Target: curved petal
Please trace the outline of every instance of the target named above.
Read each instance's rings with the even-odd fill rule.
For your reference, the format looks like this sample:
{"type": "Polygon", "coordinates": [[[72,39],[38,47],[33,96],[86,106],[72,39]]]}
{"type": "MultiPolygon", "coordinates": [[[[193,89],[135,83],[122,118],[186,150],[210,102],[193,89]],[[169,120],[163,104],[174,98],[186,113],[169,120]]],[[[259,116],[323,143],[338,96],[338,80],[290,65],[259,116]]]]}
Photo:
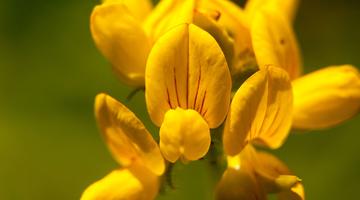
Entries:
{"type": "Polygon", "coordinates": [[[103,0],[103,3],[121,3],[123,4],[129,9],[133,16],[135,16],[138,20],[142,21],[143,20],[148,16],[152,9],[152,1],[150,0],[103,0]]]}
{"type": "Polygon", "coordinates": [[[360,73],[355,67],[348,65],[344,65],[342,66],[334,66],[325,68],[306,75],[293,81],[294,98],[293,127],[301,129],[318,129],[330,127],[350,118],[360,112],[360,73]]]}
{"type": "Polygon", "coordinates": [[[230,101],[231,81],[230,73],[226,63],[225,58],[220,48],[213,37],[203,30],[194,25],[182,24],[171,30],[161,37],[154,46],[149,56],[146,69],[146,89],[145,94],[147,106],[150,116],[154,123],[160,126],[164,118],[165,113],[170,109],[174,109],[178,107],[185,109],[193,109],[200,113],[207,122],[210,128],[218,127],[223,121],[226,116],[230,101]]]}
{"type": "Polygon", "coordinates": [[[113,171],[102,179],[94,183],[87,188],[82,195],[81,200],[93,200],[120,199],[143,200],[148,200],[155,199],[159,189],[159,177],[144,168],[145,169],[137,168],[139,169],[131,168],[126,168],[113,171]]]}
{"type": "Polygon", "coordinates": [[[195,0],[161,0],[158,4],[153,11],[148,17],[144,23],[144,28],[147,33],[152,40],[153,44],[161,36],[168,31],[174,27],[180,24],[187,23],[192,23],[193,17],[193,12],[195,4],[195,0]]]}
{"type": "Polygon", "coordinates": [[[292,93],[290,81],[286,72],[276,67],[267,67],[257,72],[244,82],[242,86],[238,90],[233,98],[226,122],[223,137],[224,147],[226,154],[233,156],[239,153],[248,142],[256,142],[272,148],[276,148],[280,146],[287,137],[291,125],[292,101],[292,93]]]}
{"type": "Polygon", "coordinates": [[[128,84],[136,86],[144,85],[144,76],[147,56],[150,50],[150,44],[144,31],[137,20],[132,15],[126,6],[120,3],[105,3],[94,8],[91,17],[91,30],[92,36],[98,48],[101,52],[111,63],[116,74],[124,81],[128,84]]]}
{"type": "Polygon", "coordinates": [[[301,61],[300,54],[297,42],[294,33],[290,26],[289,22],[277,13],[270,10],[263,10],[255,15],[252,25],[251,30],[252,41],[255,54],[259,67],[262,68],[267,65],[273,65],[278,66],[284,69],[288,72],[291,79],[295,79],[300,75],[301,71],[301,61]]]}
{"type": "Polygon", "coordinates": [[[245,7],[245,11],[247,15],[250,20],[254,17],[255,13],[265,7],[268,7],[279,13],[285,14],[284,15],[292,22],[294,21],[299,3],[299,0],[248,0],[246,3],[245,7]]]}
{"type": "Polygon", "coordinates": [[[203,157],[208,151],[211,142],[210,133],[209,127],[203,118],[199,114],[199,113],[193,110],[186,110],[179,108],[174,109],[176,110],[171,110],[167,111],[164,121],[160,129],[160,148],[165,158],[169,161],[173,163],[181,157],[185,160],[197,160],[203,157]]]}
{"type": "Polygon", "coordinates": [[[305,199],[304,189],[300,179],[292,174],[285,164],[278,159],[272,155],[264,152],[257,152],[256,157],[256,166],[255,170],[259,181],[267,192],[273,193],[275,192],[279,194],[279,199],[294,200],[301,200],[305,199]]]}
{"type": "Polygon", "coordinates": [[[165,164],[159,149],[156,143],[141,121],[127,108],[116,100],[105,94],[100,94],[96,96],[95,107],[95,112],[98,125],[102,132],[106,141],[106,142],[114,157],[119,163],[125,166],[129,166],[135,162],[138,161],[142,162],[149,170],[158,175],[164,174],[165,164]]]}

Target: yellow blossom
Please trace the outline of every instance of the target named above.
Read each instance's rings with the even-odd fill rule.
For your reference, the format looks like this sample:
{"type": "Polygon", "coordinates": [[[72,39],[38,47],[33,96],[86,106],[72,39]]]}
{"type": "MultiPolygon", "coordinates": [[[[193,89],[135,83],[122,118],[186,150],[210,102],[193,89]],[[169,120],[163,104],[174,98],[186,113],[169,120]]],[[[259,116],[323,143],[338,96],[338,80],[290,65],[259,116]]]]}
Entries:
{"type": "Polygon", "coordinates": [[[196,0],[161,0],[153,10],[151,4],[148,0],[107,0],[100,5],[96,6],[92,12],[90,25],[93,38],[97,46],[102,53],[111,63],[115,72],[121,80],[130,85],[137,86],[143,86],[145,69],[147,58],[151,48],[158,38],[175,26],[184,23],[193,23],[206,30],[217,40],[225,55],[228,62],[232,64],[234,47],[232,38],[221,24],[217,22],[218,15],[216,10],[209,10],[197,6],[201,2],[196,0]]]}
{"type": "Polygon", "coordinates": [[[234,95],[226,121],[223,136],[224,150],[227,155],[233,156],[241,152],[244,146],[251,142],[263,145],[272,148],[278,148],[283,143],[287,136],[291,126],[292,100],[292,92],[290,80],[287,73],[283,70],[277,67],[267,66],[254,74],[244,82],[234,95]]]}
{"type": "Polygon", "coordinates": [[[172,29],[161,37],[154,46],[149,56],[146,68],[146,89],[145,94],[148,111],[153,122],[160,127],[160,148],[165,158],[171,162],[174,162],[180,158],[184,160],[196,160],[202,157],[207,153],[210,143],[210,133],[209,128],[216,128],[224,121],[230,102],[231,80],[230,73],[224,56],[219,46],[213,37],[207,32],[192,24],[182,24],[172,29]]]}
{"type": "Polygon", "coordinates": [[[254,18],[251,31],[254,50],[260,70],[270,64],[278,66],[286,70],[289,74],[292,80],[294,95],[293,127],[301,129],[315,129],[326,128],[337,124],[345,120],[358,113],[360,109],[360,78],[359,71],[354,67],[350,65],[336,66],[327,67],[304,76],[301,76],[301,61],[298,47],[295,36],[291,28],[289,20],[287,20],[280,14],[270,9],[263,9],[258,12],[254,18]]]}
{"type": "Polygon", "coordinates": [[[100,94],[96,97],[95,108],[95,112],[98,125],[111,152],[116,161],[122,166],[120,168],[113,171],[102,179],[89,186],[84,192],[81,198],[83,200],[114,199],[148,200],[155,199],[159,189],[160,183],[159,177],[164,173],[165,165],[163,158],[157,145],[150,134],[141,122],[133,113],[120,103],[106,94],[100,94]]]}
{"type": "Polygon", "coordinates": [[[294,175],[287,167],[287,166],[275,157],[270,154],[263,152],[257,152],[251,145],[247,145],[240,154],[232,157],[228,156],[228,166],[217,186],[216,191],[216,199],[227,200],[236,200],[240,199],[255,200],[267,200],[266,195],[275,193],[280,200],[304,200],[305,198],[304,189],[300,179],[294,175]]]}

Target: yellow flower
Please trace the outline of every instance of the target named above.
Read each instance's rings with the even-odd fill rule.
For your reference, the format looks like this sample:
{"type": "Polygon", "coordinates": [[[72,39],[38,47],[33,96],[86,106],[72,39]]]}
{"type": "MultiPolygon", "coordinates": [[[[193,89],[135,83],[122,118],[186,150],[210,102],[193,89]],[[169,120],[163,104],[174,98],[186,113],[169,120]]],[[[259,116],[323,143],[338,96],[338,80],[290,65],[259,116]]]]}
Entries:
{"type": "Polygon", "coordinates": [[[84,192],[81,198],[83,200],[110,199],[120,199],[145,200],[154,199],[158,193],[160,182],[159,176],[163,175],[165,168],[165,164],[163,158],[157,145],[150,134],[141,122],[133,113],[120,103],[106,94],[100,94],[96,97],[95,108],[95,112],[98,125],[102,132],[106,142],[114,158],[122,167],[115,170],[102,179],[89,186],[84,192]]]}
{"type": "Polygon", "coordinates": [[[278,67],[272,66],[266,66],[255,73],[243,83],[234,95],[226,121],[223,136],[223,141],[225,153],[228,157],[228,166],[217,186],[216,193],[216,199],[226,200],[241,199],[265,200],[268,193],[278,193],[279,199],[289,200],[290,199],[304,199],[304,192],[300,179],[293,175],[283,163],[274,157],[266,153],[256,152],[252,145],[253,144],[261,145],[266,147],[275,148],[280,147],[288,135],[291,127],[293,100],[291,83],[287,72],[278,67]]]}
{"type": "Polygon", "coordinates": [[[264,8],[256,14],[253,20],[251,32],[254,50],[260,70],[270,64],[278,66],[286,70],[289,74],[292,80],[294,95],[293,127],[301,129],[315,129],[326,128],[337,124],[351,117],[359,112],[360,108],[360,75],[358,70],[351,65],[335,66],[328,67],[301,77],[301,61],[298,47],[295,36],[291,28],[289,21],[280,13],[275,11],[270,8],[264,8]]]}
{"type": "Polygon", "coordinates": [[[272,148],[277,148],[282,145],[288,134],[291,126],[291,117],[293,100],[290,80],[288,74],[283,70],[277,67],[267,66],[254,74],[242,84],[233,97],[225,125],[223,136],[224,150],[227,155],[234,156],[240,153],[244,146],[251,142],[263,145],[272,148]]]}
{"type": "Polygon", "coordinates": [[[225,58],[219,46],[213,37],[205,31],[194,25],[190,24],[182,24],[172,29],[161,37],[154,46],[149,56],[146,68],[146,89],[145,94],[148,111],[152,120],[157,126],[161,126],[160,131],[160,148],[165,158],[171,162],[174,162],[180,158],[184,160],[196,160],[202,157],[207,153],[210,143],[210,132],[209,128],[217,128],[225,119],[230,102],[231,80],[230,73],[226,63],[225,58]]]}
{"type": "Polygon", "coordinates": [[[240,154],[233,157],[229,156],[228,159],[228,166],[217,186],[216,191],[216,199],[227,200],[237,200],[241,199],[252,200],[265,200],[267,199],[266,195],[270,193],[272,194],[276,193],[279,200],[304,200],[305,198],[304,189],[300,179],[292,174],[285,164],[270,154],[263,152],[257,152],[251,145],[247,145],[240,154]]]}
{"type": "Polygon", "coordinates": [[[173,27],[183,23],[193,23],[203,28],[215,37],[219,43],[227,58],[229,63],[232,61],[233,47],[233,42],[223,27],[216,22],[217,14],[213,15],[214,12],[202,9],[196,9],[197,0],[166,0],[160,1],[156,7],[152,10],[152,6],[150,0],[107,0],[100,5],[96,6],[92,12],[90,25],[93,38],[97,46],[102,53],[111,63],[115,72],[121,80],[130,85],[137,86],[143,86],[146,61],[150,50],[158,38],[173,27]]]}

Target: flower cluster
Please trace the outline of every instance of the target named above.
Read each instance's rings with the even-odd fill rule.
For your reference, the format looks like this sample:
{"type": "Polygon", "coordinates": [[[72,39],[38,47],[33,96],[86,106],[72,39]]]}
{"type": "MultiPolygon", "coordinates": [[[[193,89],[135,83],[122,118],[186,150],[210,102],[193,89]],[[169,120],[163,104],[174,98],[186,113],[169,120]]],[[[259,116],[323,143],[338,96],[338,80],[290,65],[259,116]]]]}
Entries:
{"type": "Polygon", "coordinates": [[[114,157],[121,167],[88,187],[83,194],[82,200],[99,199],[125,199],[148,200],[155,199],[162,184],[162,178],[171,164],[180,161],[186,163],[203,158],[212,147],[211,140],[221,133],[223,148],[223,155],[228,165],[215,191],[215,199],[267,199],[267,194],[276,193],[280,199],[304,199],[304,189],[301,182],[282,162],[267,152],[259,151],[254,147],[259,146],[272,149],[279,148],[285,141],[291,128],[304,129],[319,129],[333,126],[357,114],[360,109],[360,74],[356,68],[349,65],[331,66],[306,75],[302,75],[301,57],[292,25],[298,2],[297,0],[248,0],[243,9],[228,0],[161,0],[154,9],[149,0],[104,0],[101,5],[95,7],[91,16],[91,32],[94,40],[101,53],[110,61],[115,72],[124,83],[139,88],[145,88],[145,98],[147,109],[153,123],[159,127],[159,145],[153,138],[140,120],[125,106],[105,93],[96,96],[95,107],[96,119],[107,144],[114,157]],[[222,130],[213,133],[213,129],[222,130]]]}

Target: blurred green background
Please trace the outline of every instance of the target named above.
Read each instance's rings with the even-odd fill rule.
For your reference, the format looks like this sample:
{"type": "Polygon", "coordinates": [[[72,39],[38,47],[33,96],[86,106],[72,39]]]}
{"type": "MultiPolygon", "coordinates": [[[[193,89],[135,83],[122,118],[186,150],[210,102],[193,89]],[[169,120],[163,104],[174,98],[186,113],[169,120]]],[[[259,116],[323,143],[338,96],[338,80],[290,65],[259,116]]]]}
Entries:
{"type": "MultiPolygon", "coordinates": [[[[91,183],[105,175],[118,165],[111,157],[98,132],[93,115],[93,99],[98,92],[106,92],[125,103],[142,119],[149,121],[146,114],[143,94],[137,94],[132,101],[126,101],[126,95],[132,90],[119,82],[112,73],[108,64],[95,47],[89,33],[89,14],[98,1],[50,0],[1,0],[0,7],[0,200],[35,199],[51,199],[55,200],[78,199],[85,188],[91,183]]],[[[360,186],[360,115],[330,130],[318,131],[291,135],[285,145],[275,152],[304,182],[307,199],[319,200],[326,199],[357,199],[360,186]]],[[[304,0],[301,4],[295,26],[302,50],[306,73],[327,65],[350,63],[360,67],[360,11],[360,2],[353,0],[304,0]]],[[[166,195],[160,195],[159,199],[210,199],[213,191],[209,189],[213,184],[212,178],[208,178],[209,172],[202,161],[176,166],[174,179],[177,190],[167,191],[166,195]]],[[[154,131],[154,127],[147,121],[146,125],[154,131]]]]}

